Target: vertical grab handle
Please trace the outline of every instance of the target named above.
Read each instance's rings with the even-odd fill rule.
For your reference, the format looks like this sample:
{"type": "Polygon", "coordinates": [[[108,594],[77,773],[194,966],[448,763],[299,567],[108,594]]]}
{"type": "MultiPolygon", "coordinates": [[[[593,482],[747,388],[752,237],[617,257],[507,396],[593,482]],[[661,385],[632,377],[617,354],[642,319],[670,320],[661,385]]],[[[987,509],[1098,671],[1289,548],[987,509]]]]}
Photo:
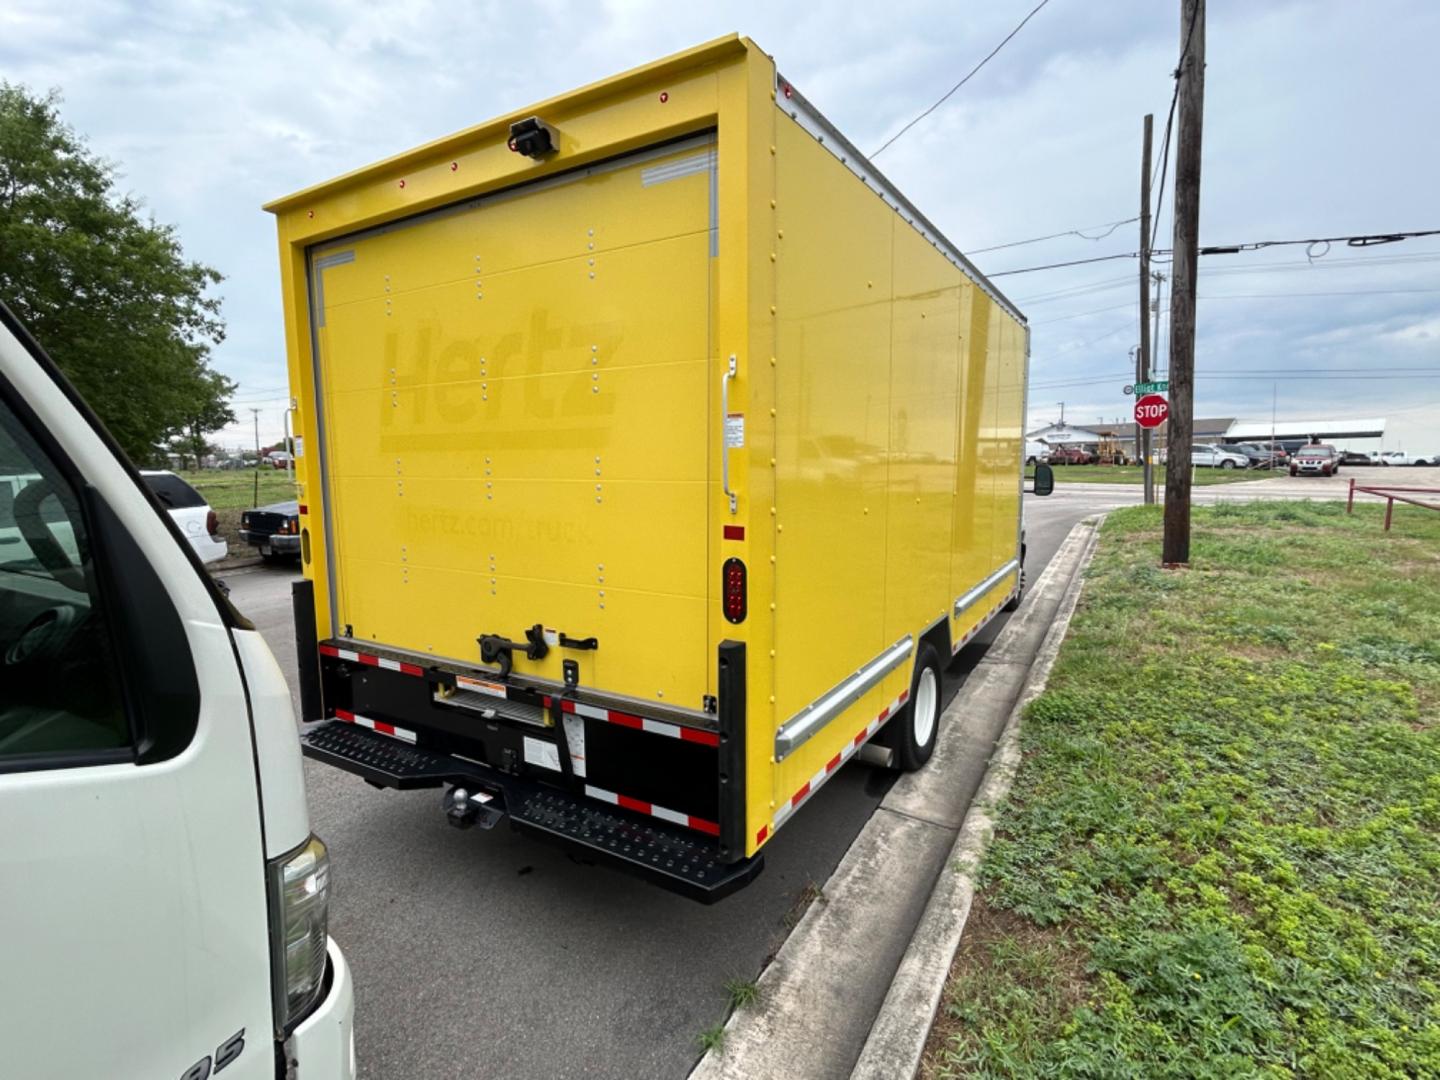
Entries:
{"type": "Polygon", "coordinates": [[[722,438],[722,487],[729,500],[731,514],[737,513],[737,494],[730,489],[729,466],[729,452],[730,448],[729,427],[728,392],[729,381],[737,376],[737,357],[732,354],[728,359],[728,364],[722,376],[721,384],[722,438]]]}
{"type": "Polygon", "coordinates": [[[293,484],[294,478],[294,444],[292,436],[290,419],[292,413],[296,411],[296,406],[292,398],[292,404],[283,412],[283,430],[285,451],[287,456],[286,465],[287,477],[293,484]]]}

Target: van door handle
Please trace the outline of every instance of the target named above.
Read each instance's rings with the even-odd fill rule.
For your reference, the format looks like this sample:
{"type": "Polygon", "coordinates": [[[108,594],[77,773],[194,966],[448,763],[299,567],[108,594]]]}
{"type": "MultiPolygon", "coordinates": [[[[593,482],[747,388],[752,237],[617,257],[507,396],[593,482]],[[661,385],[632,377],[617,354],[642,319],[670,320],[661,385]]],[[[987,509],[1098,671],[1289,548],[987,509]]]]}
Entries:
{"type": "Polygon", "coordinates": [[[729,452],[730,448],[729,431],[728,391],[729,381],[736,377],[737,367],[736,355],[729,356],[727,368],[722,375],[721,395],[722,417],[722,489],[729,498],[731,514],[737,513],[737,494],[730,489],[729,473],[729,452]]]}

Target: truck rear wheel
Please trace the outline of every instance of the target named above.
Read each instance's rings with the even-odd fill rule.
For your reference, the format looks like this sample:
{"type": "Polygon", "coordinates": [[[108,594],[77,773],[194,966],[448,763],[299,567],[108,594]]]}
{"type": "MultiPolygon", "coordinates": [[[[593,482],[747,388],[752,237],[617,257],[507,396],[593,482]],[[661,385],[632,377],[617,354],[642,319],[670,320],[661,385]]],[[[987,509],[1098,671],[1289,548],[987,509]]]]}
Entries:
{"type": "Polygon", "coordinates": [[[940,713],[941,670],[936,652],[928,643],[922,643],[917,653],[907,708],[898,719],[901,726],[894,743],[896,762],[900,769],[908,772],[918,770],[929,760],[933,752],[938,732],[940,713]]]}

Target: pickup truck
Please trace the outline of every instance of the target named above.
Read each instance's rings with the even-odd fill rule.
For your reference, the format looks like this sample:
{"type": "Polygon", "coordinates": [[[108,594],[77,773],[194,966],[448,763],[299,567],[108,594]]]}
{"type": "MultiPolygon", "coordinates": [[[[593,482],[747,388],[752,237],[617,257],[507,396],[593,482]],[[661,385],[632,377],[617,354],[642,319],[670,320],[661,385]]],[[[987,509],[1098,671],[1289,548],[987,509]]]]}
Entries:
{"type": "Polygon", "coordinates": [[[240,534],[242,540],[255,547],[265,562],[292,561],[299,558],[301,551],[300,518],[300,504],[294,499],[256,508],[242,512],[240,534]]]}

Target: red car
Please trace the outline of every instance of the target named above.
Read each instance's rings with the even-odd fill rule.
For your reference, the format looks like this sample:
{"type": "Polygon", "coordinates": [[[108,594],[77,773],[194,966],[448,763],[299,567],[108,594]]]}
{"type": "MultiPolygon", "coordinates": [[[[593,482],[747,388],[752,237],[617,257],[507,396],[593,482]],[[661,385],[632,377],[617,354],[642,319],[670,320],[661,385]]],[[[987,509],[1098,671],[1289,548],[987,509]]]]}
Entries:
{"type": "Polygon", "coordinates": [[[1085,465],[1094,463],[1095,459],[1094,455],[1082,447],[1077,445],[1056,447],[1051,449],[1049,461],[1051,465],[1085,465]]]}
{"type": "Polygon", "coordinates": [[[1289,467],[1289,476],[1306,475],[1330,476],[1339,472],[1341,460],[1334,447],[1326,444],[1313,444],[1300,447],[1291,457],[1289,467]]]}

